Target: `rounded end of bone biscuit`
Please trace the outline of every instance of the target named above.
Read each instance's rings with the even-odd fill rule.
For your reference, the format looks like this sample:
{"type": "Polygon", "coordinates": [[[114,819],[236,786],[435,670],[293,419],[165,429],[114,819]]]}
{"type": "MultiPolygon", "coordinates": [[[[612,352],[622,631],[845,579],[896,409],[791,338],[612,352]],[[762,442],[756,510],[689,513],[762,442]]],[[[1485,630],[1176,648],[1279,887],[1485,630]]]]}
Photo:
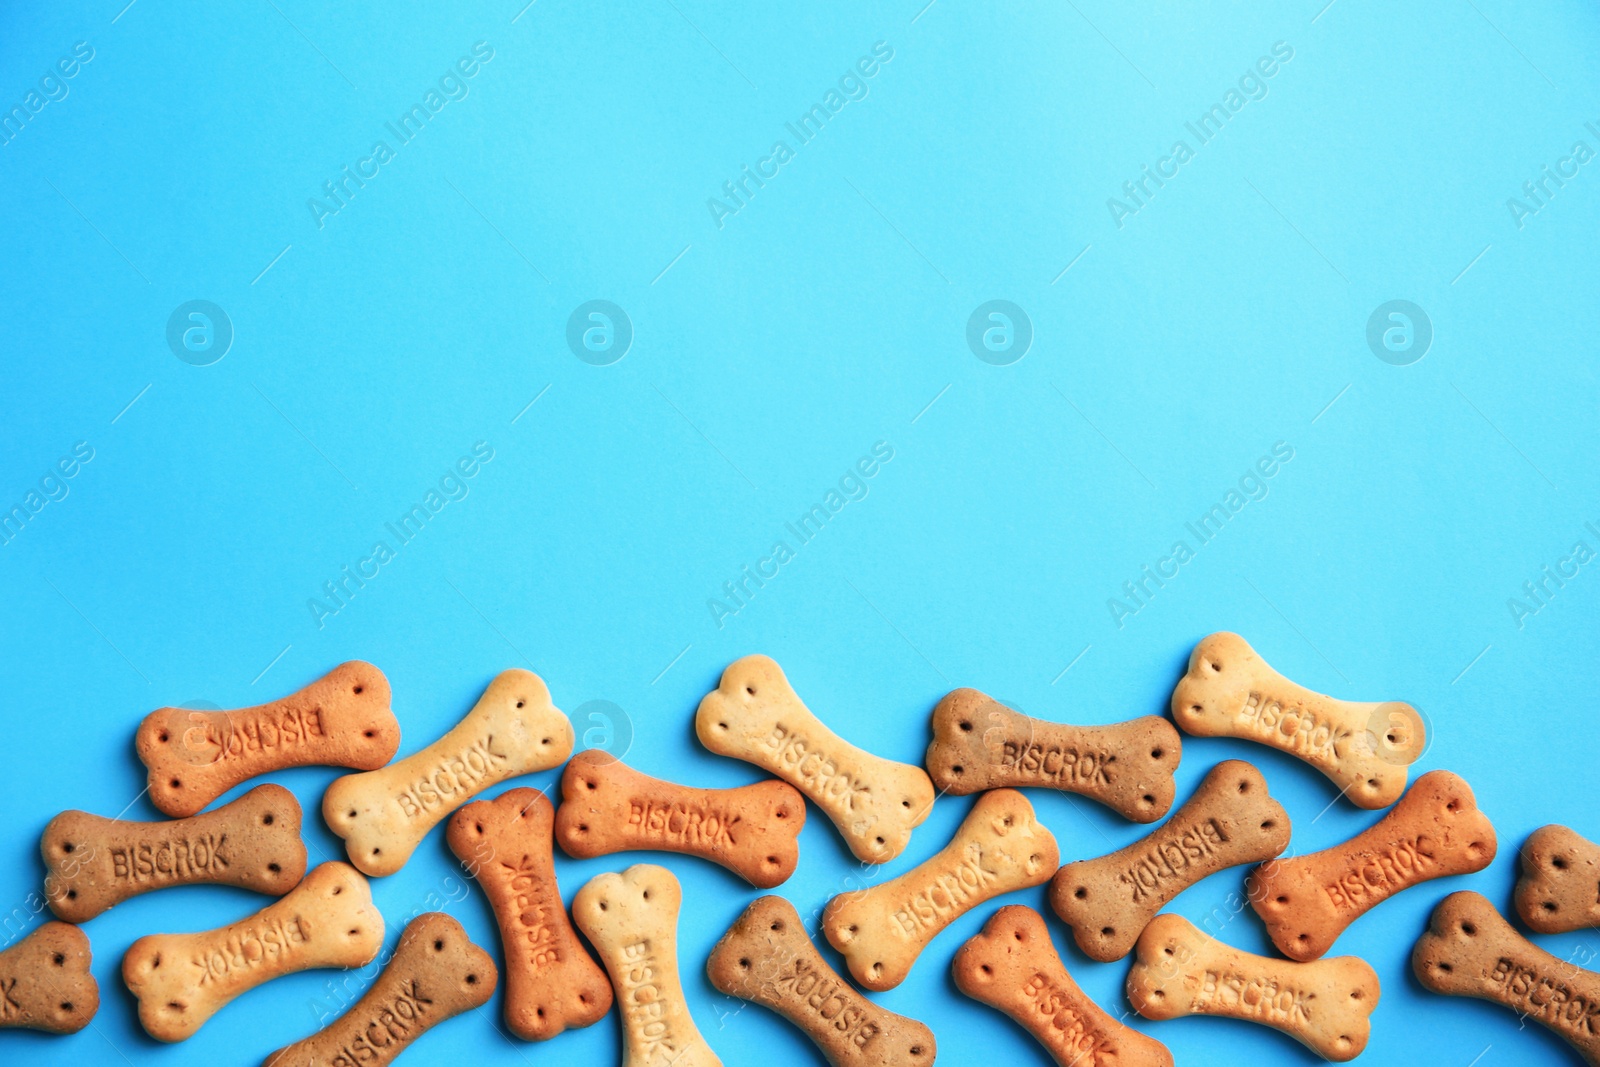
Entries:
{"type": "Polygon", "coordinates": [[[1427,929],[1417,942],[1412,955],[1413,971],[1419,982],[1432,991],[1445,994],[1469,992],[1478,976],[1479,963],[1486,950],[1478,946],[1481,940],[1509,932],[1507,925],[1487,899],[1474,891],[1458,891],[1447,896],[1434,910],[1427,929]]]}
{"type": "Polygon", "coordinates": [[[324,729],[331,736],[338,738],[343,750],[339,765],[358,770],[374,770],[386,765],[398,751],[401,739],[399,722],[392,710],[390,685],[384,673],[374,665],[365,661],[353,660],[339,665],[318,684],[330,687],[333,693],[318,708],[324,719],[324,729]]]}
{"type": "Polygon", "coordinates": [[[1568,932],[1600,924],[1600,905],[1596,905],[1593,887],[1596,881],[1597,849],[1580,835],[1565,826],[1553,824],[1535,830],[1520,851],[1520,875],[1514,893],[1514,909],[1526,925],[1535,932],[1551,934],[1568,932]]]}
{"type": "Polygon", "coordinates": [[[55,1034],[74,1034],[88,1025],[98,1011],[100,997],[98,985],[90,970],[92,956],[88,937],[80,928],[69,923],[51,921],[43,924],[10,951],[21,957],[19,970],[33,983],[39,996],[38,1003],[28,1003],[28,998],[22,998],[27,1017],[18,1025],[55,1034]]]}

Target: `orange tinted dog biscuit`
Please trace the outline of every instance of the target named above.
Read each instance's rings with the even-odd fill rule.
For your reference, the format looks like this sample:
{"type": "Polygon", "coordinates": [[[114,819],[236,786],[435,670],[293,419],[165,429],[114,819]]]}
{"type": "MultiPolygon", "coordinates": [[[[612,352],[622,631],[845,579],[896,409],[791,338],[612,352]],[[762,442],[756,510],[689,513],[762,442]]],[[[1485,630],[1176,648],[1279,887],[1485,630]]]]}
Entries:
{"type": "Polygon", "coordinates": [[[32,1029],[57,1034],[73,1034],[88,1025],[99,1007],[99,986],[90,972],[91,954],[88,938],[79,927],[63,922],[52,921],[44,923],[15,945],[0,954],[0,1028],[32,1029]]]}
{"type": "Polygon", "coordinates": [[[705,789],[677,785],[637,772],[603,750],[589,749],[573,757],[562,774],[562,804],[556,816],[555,834],[564,851],[576,858],[590,858],[627,850],[660,850],[705,858],[734,872],[757,888],[772,888],[789,878],[798,863],[797,837],[805,819],[804,799],[791,785],[771,780],[732,789],[705,789]]]}
{"type": "Polygon", "coordinates": [[[1516,886],[1514,901],[1517,913],[1530,928],[1539,933],[1561,933],[1600,925],[1600,848],[1565,826],[1549,825],[1533,832],[1520,853],[1521,875],[1516,886]]]}
{"type": "Polygon", "coordinates": [[[1248,897],[1279,951],[1294,960],[1312,960],[1324,954],[1347,926],[1389,896],[1429,879],[1483,870],[1495,857],[1497,844],[1493,825],[1477,807],[1471,789],[1464,780],[1449,771],[1435,770],[1422,776],[1396,806],[1371,828],[1345,843],[1317,853],[1273,860],[1254,870],[1247,881],[1248,897]]]}
{"type": "Polygon", "coordinates": [[[613,992],[605,973],[581,946],[562,903],[553,861],[552,827],[555,815],[549,800],[538,790],[518,787],[490,801],[476,801],[458,810],[447,825],[447,843],[485,892],[496,915],[504,948],[506,976],[505,1020],[512,1033],[525,1040],[546,1040],[570,1028],[585,1028],[602,1018],[613,1004],[613,992]]]}
{"type": "Polygon", "coordinates": [[[308,765],[328,765],[364,770],[382,767],[398,751],[400,727],[390,707],[390,685],[381,671],[369,663],[350,660],[294,694],[269,703],[230,711],[201,711],[167,707],[151,713],[143,720],[136,734],[136,751],[148,770],[149,795],[157,809],[172,817],[191,816],[238,783],[267,772],[308,765]]]}

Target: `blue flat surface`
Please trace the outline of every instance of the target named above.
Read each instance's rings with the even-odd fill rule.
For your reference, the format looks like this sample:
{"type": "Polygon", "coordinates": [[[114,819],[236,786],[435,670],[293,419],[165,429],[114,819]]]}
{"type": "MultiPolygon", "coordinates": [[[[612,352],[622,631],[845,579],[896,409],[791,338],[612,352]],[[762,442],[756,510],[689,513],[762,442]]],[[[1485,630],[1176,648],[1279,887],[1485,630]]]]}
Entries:
{"type": "MultiPolygon", "coordinates": [[[[0,507],[25,509],[0,546],[0,661],[8,760],[0,864],[4,944],[38,923],[39,832],[63,808],[152,820],[132,732],[149,709],[182,702],[234,707],[281,696],[353,657],[386,671],[409,754],[455,723],[499,669],[532,667],[569,714],[596,700],[624,709],[635,767],[683,783],[741,785],[758,773],[699,747],[691,714],[729,661],[771,653],[819,716],[872,752],[920,763],[936,699],[971,684],[1043,718],[1092,724],[1163,711],[1195,640],[1231,628],[1290,678],[1345,698],[1410,700],[1430,717],[1435,739],[1418,766],[1460,772],[1499,828],[1500,856],[1488,871],[1409,890],[1354,924],[1335,948],[1370,960],[1383,984],[1365,1064],[1577,1063],[1560,1042],[1495,1006],[1428,995],[1409,974],[1409,949],[1439,898],[1470,887],[1508,908],[1518,844],[1548,821],[1599,838],[1592,703],[1599,675],[1600,536],[1594,235],[1600,222],[1600,16],[1580,2],[1121,4],[837,3],[765,10],[688,0],[605,7],[551,0],[331,9],[299,0],[109,2],[0,9],[0,196],[0,507]],[[723,592],[782,542],[788,558],[748,597],[723,592]],[[833,489],[839,508],[806,544],[786,528],[833,489]],[[403,545],[385,527],[436,490],[437,512],[403,545]],[[1204,544],[1186,526],[1235,490],[1235,514],[1204,544]],[[381,540],[389,553],[348,600],[323,587],[371,561],[381,540]],[[470,480],[446,476],[481,441],[494,455],[470,480]],[[848,477],[874,447],[893,452],[869,480],[848,477]],[[1246,477],[1276,447],[1293,453],[1268,480],[1246,477]],[[1021,308],[1006,321],[968,318],[993,299],[1021,308]],[[1128,598],[1145,565],[1178,573],[1128,598]]],[[[5,1064],[248,1064],[312,1031],[366,982],[356,974],[304,972],[249,993],[177,1047],[144,1036],[118,972],[137,936],[221,926],[267,903],[239,890],[184,889],[141,897],[87,923],[104,1002],[92,1028],[71,1037],[0,1033],[5,1064]]],[[[714,941],[755,894],[719,867],[668,857],[684,886],[680,960],[695,1020],[726,1064],[819,1065],[818,1053],[776,1016],[716,994],[701,966],[714,941]]],[[[881,1003],[933,1026],[943,1064],[1048,1062],[1017,1026],[956,992],[947,965],[997,904],[958,920],[881,1003]]],[[[1179,797],[1227,756],[1258,764],[1294,819],[1292,853],[1328,847],[1374,822],[1307,766],[1250,743],[1186,739],[1179,797]]],[[[615,1062],[617,1017],[536,1047],[501,1036],[499,999],[421,1039],[405,1064],[615,1062]]],[[[491,913],[434,831],[404,870],[373,885],[393,940],[411,914],[440,907],[499,955],[491,913]]],[[[1189,1065],[1313,1061],[1281,1034],[1212,1018],[1137,1024],[1189,1065]]],[[[808,916],[860,873],[828,821],[812,808],[787,896],[808,916]]],[[[1090,803],[1031,792],[1066,859],[1100,855],[1148,832],[1090,803]]],[[[1067,967],[1100,1004],[1121,1014],[1127,963],[1091,964],[1050,919],[1067,967]]],[[[316,812],[331,768],[272,775],[301,800],[313,861],[341,854],[316,812]]],[[[883,878],[905,871],[944,845],[972,801],[944,799],[883,878]]],[[[1235,868],[1191,888],[1172,907],[1197,921],[1231,905],[1246,872],[1235,868]]],[[[658,855],[557,862],[565,896],[596,874],[658,855]]],[[[1214,929],[1230,944],[1270,949],[1249,911],[1214,929]]],[[[1535,941],[1594,967],[1594,931],[1535,941]]],[[[1005,898],[1044,909],[1043,889],[1005,898]]]]}

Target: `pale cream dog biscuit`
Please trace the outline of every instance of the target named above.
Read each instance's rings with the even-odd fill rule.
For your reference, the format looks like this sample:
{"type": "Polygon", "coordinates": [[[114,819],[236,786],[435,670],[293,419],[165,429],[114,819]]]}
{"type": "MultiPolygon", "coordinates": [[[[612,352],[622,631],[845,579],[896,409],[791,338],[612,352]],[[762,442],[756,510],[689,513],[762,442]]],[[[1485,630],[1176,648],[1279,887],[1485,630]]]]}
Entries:
{"type": "Polygon", "coordinates": [[[601,1019],[613,1005],[613,991],[604,971],[582,947],[563,906],[553,860],[553,826],[556,814],[549,800],[539,790],[518,787],[490,801],[474,801],[453,814],[446,832],[448,845],[485,892],[497,918],[504,948],[507,986],[503,1013],[510,1032],[525,1040],[547,1040],[570,1028],[585,1028],[601,1019]]]}
{"type": "Polygon", "coordinates": [[[926,766],[935,785],[942,792],[960,796],[998,787],[1044,787],[1075,793],[1100,802],[1134,822],[1153,822],[1168,813],[1175,794],[1173,775],[1181,755],[1180,735],[1164,718],[1149,716],[1114,725],[1084,726],[1049,722],[1022,715],[976,690],[965,688],[952,691],[938,703],[932,715],[933,741],[926,752],[926,766]]]}
{"type": "Polygon", "coordinates": [[[138,1016],[147,1033],[158,1040],[172,1043],[192,1036],[217,1011],[238,996],[273,978],[314,968],[362,966],[374,959],[382,944],[385,923],[371,900],[369,885],[355,869],[335,861],[318,866],[288,895],[252,916],[225,927],[200,933],[145,936],[134,942],[123,959],[121,976],[138,1003],[138,1016]]]}
{"type": "Polygon", "coordinates": [[[824,912],[821,926],[830,944],[844,955],[850,973],[865,989],[885,991],[901,983],[926,945],[950,923],[973,908],[1004,893],[1048,882],[1059,860],[1058,846],[1050,831],[1036,820],[1030,802],[1017,790],[1003,789],[982,794],[948,845],[935,856],[897,878],[865,890],[843,893],[831,899],[824,912]]]}
{"type": "Polygon", "coordinates": [[[1437,770],[1422,775],[1396,806],[1371,828],[1338,846],[1312,854],[1272,860],[1253,871],[1247,882],[1248,899],[1266,925],[1275,946],[1292,960],[1312,960],[1326,953],[1344,929],[1367,911],[1397,892],[1430,879],[1482,870],[1493,861],[1497,848],[1494,827],[1478,807],[1468,783],[1449,771],[1437,770]]]}
{"type": "Polygon", "coordinates": [[[0,954],[0,1029],[31,1029],[57,1034],[74,1034],[89,1024],[99,1007],[99,986],[90,971],[91,955],[89,940],[78,926],[52,920],[41,925],[22,940],[0,954]]]}
{"type": "Polygon", "coordinates": [[[1521,875],[1517,882],[1514,899],[1515,910],[1525,923],[1536,932],[1555,934],[1600,925],[1600,847],[1565,826],[1552,824],[1535,830],[1520,852],[1521,875]]]}
{"type": "Polygon", "coordinates": [[[1147,1019],[1165,1020],[1188,1015],[1214,1015],[1266,1025],[1292,1036],[1325,1059],[1341,1063],[1359,1055],[1369,1042],[1371,1015],[1379,1000],[1380,986],[1376,973],[1364,960],[1350,956],[1307,962],[1280,960],[1236,949],[1210,938],[1181,916],[1166,912],[1150,923],[1138,940],[1136,961],[1127,980],[1127,995],[1134,1009],[1147,1019]]]}
{"type": "Polygon", "coordinates": [[[963,993],[1010,1016],[1044,1046],[1059,1067],[1174,1067],[1171,1052],[1160,1042],[1126,1026],[1098,1007],[1073,980],[1053,947],[1043,916],[1027,906],[1009,905],[1000,909],[956,954],[952,968],[955,983],[963,993]]]}
{"type": "Polygon", "coordinates": [[[497,985],[497,973],[491,956],[470,941],[460,923],[442,912],[420,914],[406,927],[388,964],[362,998],[338,1019],[319,1032],[269,1055],[263,1067],[357,1067],[390,1064],[428,1029],[487,1002],[497,985]]]}
{"type": "Polygon", "coordinates": [[[292,890],[305,873],[308,852],[300,837],[301,809],[294,796],[278,784],[261,785],[220,808],[184,819],[151,823],[109,819],[78,811],[62,812],[46,826],[40,846],[46,868],[45,895],[57,917],[72,922],[85,922],[126,899],[155,889],[194,884],[231,885],[278,897],[292,890]]]}
{"type": "Polygon", "coordinates": [[[1224,632],[1207,636],[1193,649],[1187,674],[1179,681],[1170,703],[1175,722],[1185,731],[1196,736],[1225,736],[1260,742],[1299,758],[1328,776],[1359,808],[1376,809],[1391,805],[1405,790],[1409,765],[1421,755],[1426,745],[1425,726],[1417,710],[1402,702],[1363,703],[1336,699],[1299,686],[1271,669],[1240,635],[1224,632]]]}
{"type": "Polygon", "coordinates": [[[833,1067],[926,1067],[934,1062],[937,1049],[933,1033],[923,1024],[874,1004],[835,973],[812,944],[793,905],[780,896],[763,896],[752,903],[718,942],[706,964],[711,984],[725,994],[757,1003],[782,1015],[806,1034],[833,1067]]]}
{"type": "Polygon", "coordinates": [[[267,772],[308,765],[325,765],[367,770],[384,766],[399,748],[400,728],[390,706],[390,685],[381,670],[368,663],[350,660],[294,694],[266,704],[228,711],[204,711],[167,707],[148,714],[136,732],[136,751],[148,770],[149,796],[157,809],[172,817],[191,816],[238,783],[267,772]]]}
{"type": "Polygon", "coordinates": [[[676,878],[665,868],[653,865],[634,865],[623,872],[600,874],[579,890],[572,905],[573,920],[599,952],[616,991],[624,1044],[622,1067],[721,1067],[721,1062],[702,1037],[688,1009],[677,961],[677,924],[681,903],[681,888],[676,878]]]}
{"type": "Polygon", "coordinates": [[[1126,956],[1149,921],[1180,892],[1217,870],[1276,857],[1287,847],[1291,829],[1287,813],[1269,793],[1265,779],[1255,767],[1239,759],[1221,762],[1208,774],[1189,801],[1164,824],[1142,840],[1103,857],[1069,863],[1056,873],[1049,892],[1052,909],[1071,927],[1076,944],[1091,958],[1104,963],[1126,956]]]}
{"type": "Polygon", "coordinates": [[[701,701],[695,720],[698,739],[712,752],[750,762],[797,787],[833,821],[857,859],[870,863],[884,863],[899,855],[909,843],[912,830],[926,819],[935,797],[933,785],[922,768],[877,757],[850,744],[829,730],[800,700],[776,662],[766,656],[754,655],[737,660],[724,671],[718,688],[701,701]]]}
{"type": "Polygon", "coordinates": [[[553,703],[545,683],[534,672],[514,668],[497,675],[470,712],[454,728],[429,746],[383,769],[340,777],[329,786],[322,803],[323,818],[334,833],[345,840],[349,861],[369,876],[389,875],[399,871],[431,828],[476,794],[511,777],[553,768],[566,760],[575,741],[570,721],[553,703]]]}
{"type": "Polygon", "coordinates": [[[1483,896],[1469,890],[1450,894],[1434,909],[1429,927],[1414,947],[1411,966],[1421,985],[1438,994],[1479,998],[1503,1005],[1523,1019],[1533,1019],[1569,1043],[1591,1067],[1600,1067],[1600,973],[1580,968],[1541,949],[1519,934],[1483,896]]]}
{"type": "Polygon", "coordinates": [[[678,785],[637,772],[603,750],[589,749],[571,758],[561,777],[562,804],[556,815],[555,834],[564,851],[576,858],[590,858],[627,850],[660,850],[705,858],[734,872],[757,888],[772,888],[791,876],[799,860],[797,837],[805,820],[804,798],[791,785],[772,780],[737,788],[707,789],[678,785]]]}

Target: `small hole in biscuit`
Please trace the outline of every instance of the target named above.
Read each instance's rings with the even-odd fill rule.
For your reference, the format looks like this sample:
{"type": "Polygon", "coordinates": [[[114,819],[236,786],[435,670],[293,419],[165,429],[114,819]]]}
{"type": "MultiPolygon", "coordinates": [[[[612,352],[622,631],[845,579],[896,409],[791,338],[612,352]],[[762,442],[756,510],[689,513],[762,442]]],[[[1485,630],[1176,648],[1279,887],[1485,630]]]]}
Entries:
{"type": "Polygon", "coordinates": [[[1469,937],[1475,936],[1476,932],[1476,928],[1474,924],[1470,922],[1463,922],[1460,928],[1462,932],[1469,937]]]}
{"type": "Polygon", "coordinates": [[[549,745],[551,742],[551,738],[547,737],[541,739],[540,744],[543,745],[549,745]]]}
{"type": "Polygon", "coordinates": [[[1263,821],[1260,825],[1261,830],[1269,830],[1273,829],[1275,825],[1275,821],[1271,819],[1263,821]]]}
{"type": "Polygon", "coordinates": [[[885,840],[882,836],[875,837],[875,843],[881,846],[885,844],[885,840]]]}
{"type": "Polygon", "coordinates": [[[599,909],[602,911],[608,911],[608,902],[604,901],[600,901],[598,904],[599,909]]]}
{"type": "Polygon", "coordinates": [[[268,813],[263,816],[263,824],[268,826],[273,825],[275,819],[273,813],[268,813]]]}
{"type": "Polygon", "coordinates": [[[964,773],[964,766],[959,764],[951,766],[951,773],[958,776],[964,773]]]}
{"type": "Polygon", "coordinates": [[[727,722],[719,722],[716,727],[720,730],[726,731],[729,728],[727,722]]]}
{"type": "Polygon", "coordinates": [[[1214,671],[1219,671],[1223,668],[1220,662],[1214,660],[1209,662],[1210,668],[1214,671]]]}
{"type": "Polygon", "coordinates": [[[580,1004],[587,1005],[589,1002],[589,997],[587,993],[578,993],[578,999],[580,1004]]]}
{"type": "Polygon", "coordinates": [[[436,939],[433,943],[433,947],[436,952],[443,950],[443,943],[442,939],[436,939]]]}
{"type": "Polygon", "coordinates": [[[347,932],[348,936],[358,936],[360,932],[359,928],[352,928],[347,932]]]}
{"type": "Polygon", "coordinates": [[[1542,904],[1543,911],[1554,912],[1558,910],[1558,905],[1552,901],[1547,901],[1542,904]]]}
{"type": "Polygon", "coordinates": [[[1298,935],[1296,939],[1298,943],[1305,943],[1309,941],[1309,937],[1306,933],[1302,933],[1298,935]]]}
{"type": "Polygon", "coordinates": [[[1086,887],[1079,886],[1075,891],[1073,896],[1077,899],[1082,900],[1087,898],[1088,894],[1086,887]]]}
{"type": "Polygon", "coordinates": [[[537,1017],[542,1019],[545,1015],[545,1009],[541,1006],[536,1009],[536,1013],[537,1017]]]}
{"type": "Polygon", "coordinates": [[[169,1001],[166,1006],[168,1009],[180,1012],[184,1010],[184,1006],[180,1002],[173,1000],[175,1001],[169,1001]]]}
{"type": "Polygon", "coordinates": [[[1164,955],[1169,956],[1173,956],[1175,951],[1173,947],[1169,945],[1164,948],[1163,951],[1164,955]]]}
{"type": "Polygon", "coordinates": [[[911,801],[908,799],[902,799],[902,807],[908,809],[912,807],[911,801]]]}
{"type": "Polygon", "coordinates": [[[381,854],[381,849],[376,847],[371,850],[371,854],[375,856],[381,854]]]}
{"type": "Polygon", "coordinates": [[[472,985],[476,984],[478,980],[478,976],[474,973],[469,973],[466,977],[467,984],[472,985]]]}
{"type": "Polygon", "coordinates": [[[353,694],[359,695],[363,693],[364,687],[360,685],[353,686],[353,694]]]}
{"type": "MultiPolygon", "coordinates": [[[[1566,869],[1567,865],[1566,859],[1560,856],[1556,856],[1551,858],[1551,865],[1557,869],[1566,869]]],[[[71,846],[67,846],[67,850],[71,851],[71,846]]]]}
{"type": "Polygon", "coordinates": [[[181,783],[179,779],[174,778],[169,781],[170,787],[175,789],[181,787],[181,783]]]}
{"type": "Polygon", "coordinates": [[[354,818],[358,815],[357,811],[352,809],[348,813],[348,818],[354,818]]]}
{"type": "Polygon", "coordinates": [[[750,966],[750,960],[747,958],[741,958],[738,962],[740,967],[747,970],[750,966]]]}
{"type": "Polygon", "coordinates": [[[590,790],[595,790],[597,787],[597,782],[590,780],[585,781],[586,788],[590,790]]]}
{"type": "Polygon", "coordinates": [[[781,819],[786,818],[788,813],[787,808],[780,808],[775,811],[775,817],[781,819]]]}
{"type": "Polygon", "coordinates": [[[1249,788],[1249,782],[1246,780],[1241,780],[1238,784],[1238,791],[1241,795],[1247,793],[1249,788]]]}
{"type": "Polygon", "coordinates": [[[336,896],[342,894],[343,885],[339,885],[334,887],[332,891],[332,895],[336,896]]]}
{"type": "Polygon", "coordinates": [[[267,865],[267,868],[270,873],[277,874],[281,872],[281,866],[276,862],[272,862],[267,865]]]}
{"type": "Polygon", "coordinates": [[[874,978],[882,974],[882,962],[875,962],[871,965],[870,972],[874,978]]]}
{"type": "Polygon", "coordinates": [[[1444,962],[1436,963],[1436,969],[1445,973],[1452,973],[1453,969],[1451,964],[1444,962]]]}
{"type": "Polygon", "coordinates": [[[375,731],[369,729],[364,732],[363,736],[369,739],[375,736],[375,731]]]}
{"type": "Polygon", "coordinates": [[[1276,898],[1276,903],[1281,904],[1279,905],[1287,904],[1289,899],[1286,895],[1281,895],[1276,898]]]}
{"type": "Polygon", "coordinates": [[[1156,801],[1152,794],[1144,794],[1141,798],[1142,802],[1146,804],[1152,804],[1156,801]]]}
{"type": "Polygon", "coordinates": [[[153,957],[151,964],[151,969],[156,969],[160,966],[162,959],[161,955],[158,953],[153,957]]]}
{"type": "Polygon", "coordinates": [[[1360,1001],[1364,995],[1360,989],[1351,990],[1350,996],[1352,1000],[1360,1001]]]}
{"type": "Polygon", "coordinates": [[[1003,818],[1002,823],[1004,826],[1009,827],[1013,825],[1015,820],[1013,816],[1008,814],[1003,818]]]}
{"type": "Polygon", "coordinates": [[[74,1006],[72,1002],[68,1001],[64,1001],[60,1005],[61,1010],[66,1013],[70,1013],[74,1011],[74,1006]]]}
{"type": "Polygon", "coordinates": [[[769,855],[765,858],[765,862],[769,865],[774,866],[778,866],[780,862],[778,857],[769,855]]]}
{"type": "Polygon", "coordinates": [[[580,833],[585,833],[589,830],[587,824],[579,824],[577,828],[580,833]]]}
{"type": "Polygon", "coordinates": [[[650,898],[650,891],[646,888],[642,893],[642,899],[648,901],[650,898]]]}
{"type": "Polygon", "coordinates": [[[65,957],[63,953],[57,953],[53,955],[53,961],[56,966],[60,966],[64,965],[65,957]]]}
{"type": "Polygon", "coordinates": [[[781,932],[783,929],[783,923],[780,921],[775,921],[770,925],[769,929],[774,932],[781,932]]]}
{"type": "Polygon", "coordinates": [[[1149,992],[1151,999],[1158,1001],[1164,1000],[1165,994],[1164,990],[1156,989],[1149,992]]]}
{"type": "Polygon", "coordinates": [[[520,700],[516,702],[516,708],[520,709],[524,707],[525,701],[520,700]]]}
{"type": "Polygon", "coordinates": [[[62,846],[64,852],[69,854],[75,851],[75,844],[68,842],[62,846]]]}
{"type": "Polygon", "coordinates": [[[756,692],[755,687],[747,686],[745,688],[747,694],[753,696],[756,692]]]}
{"type": "Polygon", "coordinates": [[[66,895],[69,900],[75,900],[77,895],[76,889],[70,889],[66,895]]]}
{"type": "Polygon", "coordinates": [[[475,829],[476,833],[481,834],[485,831],[481,823],[475,823],[475,829]]]}
{"type": "Polygon", "coordinates": [[[1368,788],[1373,789],[1378,788],[1379,784],[1378,780],[1375,778],[1369,778],[1366,784],[1368,788]]]}
{"type": "Polygon", "coordinates": [[[159,741],[163,743],[167,742],[169,739],[169,735],[167,731],[162,731],[159,735],[159,741]]]}
{"type": "Polygon", "coordinates": [[[1102,936],[1107,937],[1113,936],[1115,932],[1114,927],[1107,926],[1102,928],[1101,932],[1102,936]]]}
{"type": "Polygon", "coordinates": [[[972,728],[970,721],[962,721],[958,724],[960,730],[963,732],[970,732],[972,728]]]}
{"type": "Polygon", "coordinates": [[[1151,758],[1159,760],[1163,757],[1164,750],[1160,748],[1156,748],[1151,751],[1151,758]]]}
{"type": "Polygon", "coordinates": [[[914,1045],[909,1050],[910,1054],[915,1057],[921,1057],[924,1053],[924,1048],[919,1045],[914,1045]]]}
{"type": "Polygon", "coordinates": [[[1446,810],[1453,812],[1458,810],[1459,806],[1459,801],[1456,799],[1451,799],[1446,805],[1446,810]]]}

